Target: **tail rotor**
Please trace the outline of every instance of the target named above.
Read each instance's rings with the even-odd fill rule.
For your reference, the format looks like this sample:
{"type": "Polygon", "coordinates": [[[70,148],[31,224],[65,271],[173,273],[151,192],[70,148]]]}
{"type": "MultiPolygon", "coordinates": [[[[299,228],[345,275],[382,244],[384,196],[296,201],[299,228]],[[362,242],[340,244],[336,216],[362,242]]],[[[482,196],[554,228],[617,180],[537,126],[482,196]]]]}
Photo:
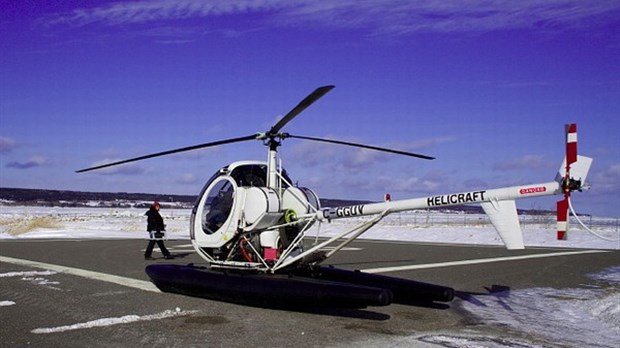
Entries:
{"type": "Polygon", "coordinates": [[[573,190],[580,190],[582,185],[581,180],[576,180],[571,177],[571,166],[577,162],[577,128],[576,124],[566,124],[566,147],[565,170],[564,176],[561,179],[561,187],[564,195],[563,199],[557,202],[557,240],[567,240],[568,223],[570,200],[570,195],[573,190]]]}

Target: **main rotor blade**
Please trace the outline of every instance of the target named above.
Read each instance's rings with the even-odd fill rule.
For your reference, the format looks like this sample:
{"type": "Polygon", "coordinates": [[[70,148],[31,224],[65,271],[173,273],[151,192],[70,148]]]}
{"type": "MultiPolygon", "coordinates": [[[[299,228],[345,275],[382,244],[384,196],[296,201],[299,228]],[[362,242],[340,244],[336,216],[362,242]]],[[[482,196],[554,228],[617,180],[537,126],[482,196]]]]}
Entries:
{"type": "Polygon", "coordinates": [[[257,134],[241,137],[228,139],[191,146],[160,152],[142,156],[120,161],[83,169],[76,171],[76,173],[80,173],[104,168],[119,165],[151,158],[167,155],[188,151],[209,147],[226,144],[245,141],[257,139],[257,134]]]}
{"type": "Polygon", "coordinates": [[[368,149],[385,152],[403,155],[424,159],[431,160],[435,159],[434,157],[413,153],[397,150],[392,149],[373,146],[355,143],[336,140],[317,138],[313,137],[301,136],[287,134],[287,137],[294,138],[316,141],[321,142],[337,144],[350,146],[368,149]]]}
{"type": "Polygon", "coordinates": [[[330,85],[327,86],[319,87],[311,93],[305,98],[295,107],[287,114],[275,125],[271,129],[268,134],[275,134],[296,116],[320,98],[336,86],[330,85]]]}

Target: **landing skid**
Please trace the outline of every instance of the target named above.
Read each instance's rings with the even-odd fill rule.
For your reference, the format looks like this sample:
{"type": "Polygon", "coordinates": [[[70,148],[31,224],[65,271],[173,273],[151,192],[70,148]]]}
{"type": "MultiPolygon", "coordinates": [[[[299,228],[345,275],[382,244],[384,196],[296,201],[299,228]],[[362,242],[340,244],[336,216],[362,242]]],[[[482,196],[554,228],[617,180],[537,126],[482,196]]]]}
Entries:
{"type": "Polygon", "coordinates": [[[146,267],[146,272],[157,287],[163,291],[220,301],[269,308],[295,309],[332,308],[365,308],[369,306],[385,306],[395,303],[411,305],[430,304],[437,302],[450,302],[455,295],[452,288],[397,278],[327,267],[318,267],[292,271],[280,274],[267,274],[256,272],[242,272],[231,270],[216,270],[192,265],[154,264],[146,267]]]}

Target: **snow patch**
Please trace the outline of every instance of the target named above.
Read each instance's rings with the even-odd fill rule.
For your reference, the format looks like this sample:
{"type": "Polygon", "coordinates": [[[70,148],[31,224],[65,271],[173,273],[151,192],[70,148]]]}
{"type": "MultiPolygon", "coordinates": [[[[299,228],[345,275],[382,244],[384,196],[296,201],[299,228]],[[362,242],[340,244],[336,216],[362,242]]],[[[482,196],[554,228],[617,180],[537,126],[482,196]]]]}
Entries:
{"type": "Polygon", "coordinates": [[[470,348],[538,348],[543,346],[535,345],[521,341],[507,338],[503,338],[482,336],[464,336],[442,335],[428,335],[417,338],[420,342],[430,343],[450,348],[461,348],[465,347],[470,348]]]}
{"type": "Polygon", "coordinates": [[[477,317],[484,323],[501,327],[509,327],[522,332],[533,332],[549,341],[574,346],[616,347],[620,339],[620,293],[618,289],[620,282],[620,267],[613,267],[591,277],[598,283],[588,288],[568,289],[540,288],[525,289],[513,291],[509,290],[489,295],[476,295],[461,302],[463,308],[477,317]]]}
{"type": "Polygon", "coordinates": [[[32,271],[14,272],[0,273],[0,278],[16,277],[27,278],[38,276],[52,275],[57,274],[57,272],[48,270],[44,271],[32,271]]]}

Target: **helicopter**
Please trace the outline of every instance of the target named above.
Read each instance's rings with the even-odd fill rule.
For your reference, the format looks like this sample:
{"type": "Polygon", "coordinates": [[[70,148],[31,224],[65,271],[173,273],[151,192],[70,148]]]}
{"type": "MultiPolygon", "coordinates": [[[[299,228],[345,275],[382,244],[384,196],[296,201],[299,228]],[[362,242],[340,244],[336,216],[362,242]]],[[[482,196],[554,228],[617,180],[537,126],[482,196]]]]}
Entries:
{"type": "Polygon", "coordinates": [[[170,150],[78,170],[81,173],[177,153],[247,141],[261,141],[267,148],[267,161],[238,161],[220,168],[206,183],[197,198],[190,216],[189,234],[194,250],[206,262],[206,266],[169,264],[151,264],[144,269],[159,290],[223,301],[267,307],[338,307],[359,308],[388,305],[392,303],[411,304],[449,302],[454,298],[454,288],[399,278],[322,266],[325,261],[357,239],[391,213],[467,204],[481,204],[507,249],[524,249],[524,244],[515,203],[516,199],[562,194],[565,198],[557,203],[558,239],[566,238],[571,193],[589,188],[584,182],[593,159],[577,155],[577,141],[576,124],[566,125],[566,156],[555,180],[545,183],[454,193],[402,200],[387,199],[382,202],[335,207],[321,207],[319,196],[309,188],[295,185],[279,160],[278,149],[285,139],[297,139],[342,145],[430,160],[435,157],[405,151],[338,140],[290,134],[281,130],[308,107],[333,89],[333,84],[316,88],[267,131],[170,150]],[[304,241],[314,225],[353,217],[369,217],[355,226],[306,248],[304,241]]]}

